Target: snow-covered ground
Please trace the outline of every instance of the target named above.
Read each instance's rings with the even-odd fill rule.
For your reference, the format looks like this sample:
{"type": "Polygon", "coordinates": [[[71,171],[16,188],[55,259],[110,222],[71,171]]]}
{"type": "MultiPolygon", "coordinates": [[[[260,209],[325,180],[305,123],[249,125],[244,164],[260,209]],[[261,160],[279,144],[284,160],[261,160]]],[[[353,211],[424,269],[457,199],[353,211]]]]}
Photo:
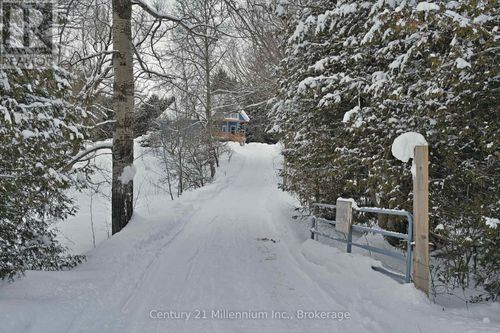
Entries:
{"type": "Polygon", "coordinates": [[[158,190],[157,166],[151,156],[136,163],[137,172],[136,185],[144,183],[133,219],[123,231],[108,240],[106,234],[107,204],[93,200],[93,219],[97,233],[97,247],[93,249],[89,217],[84,210],[91,202],[80,202],[83,211],[72,220],[79,227],[59,226],[73,252],[84,252],[89,249],[87,262],[70,271],[54,272],[27,272],[26,277],[0,287],[0,332],[242,332],[500,332],[500,307],[498,303],[475,306],[468,309],[445,309],[431,303],[411,285],[403,285],[373,270],[371,266],[380,264],[373,259],[357,254],[347,254],[335,248],[310,240],[303,224],[291,218],[298,203],[289,195],[277,189],[277,171],[281,162],[278,146],[250,144],[243,147],[232,145],[233,153],[230,160],[226,157],[214,183],[186,194],[172,202],[166,193],[158,190]],[[232,316],[242,316],[248,319],[231,319],[232,316]]]}
{"type": "MultiPolygon", "coordinates": [[[[65,221],[60,221],[54,225],[58,232],[58,240],[68,248],[72,254],[84,254],[94,248],[94,238],[97,245],[111,236],[111,189],[109,179],[111,175],[112,164],[110,151],[99,155],[93,160],[93,164],[97,167],[97,171],[92,176],[93,188],[86,188],[81,191],[73,190],[69,191],[69,196],[73,197],[79,209],[76,215],[65,221]]],[[[136,170],[134,181],[134,208],[146,215],[155,207],[150,205],[151,202],[160,201],[164,203],[172,200],[168,194],[166,185],[161,182],[163,172],[159,157],[155,157],[155,151],[150,148],[140,146],[140,139],[136,139],[135,144],[135,155],[134,166],[136,170]]]]}

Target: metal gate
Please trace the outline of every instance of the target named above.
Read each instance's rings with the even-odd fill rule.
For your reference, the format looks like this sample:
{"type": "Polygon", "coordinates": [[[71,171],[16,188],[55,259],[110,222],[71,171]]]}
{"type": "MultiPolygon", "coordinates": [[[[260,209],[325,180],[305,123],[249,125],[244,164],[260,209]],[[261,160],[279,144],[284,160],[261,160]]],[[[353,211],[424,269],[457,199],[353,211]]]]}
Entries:
{"type": "MultiPolygon", "coordinates": [[[[387,209],[372,207],[358,207],[354,205],[351,210],[368,213],[373,213],[383,215],[390,215],[406,217],[407,223],[407,233],[400,233],[386,230],[379,228],[372,228],[349,223],[348,231],[346,234],[346,239],[335,237],[318,231],[318,223],[323,223],[337,227],[337,221],[321,218],[313,215],[311,230],[311,239],[317,240],[318,235],[337,241],[347,243],[346,252],[351,254],[352,246],[358,247],[366,250],[400,259],[406,260],[406,270],[404,276],[404,281],[409,284],[411,281],[413,233],[413,218],[412,214],[404,210],[387,209]],[[407,247],[406,256],[379,248],[363,244],[356,243],[352,241],[352,237],[353,231],[364,233],[368,232],[397,238],[406,241],[407,247]]],[[[319,208],[336,210],[338,206],[330,204],[316,203],[312,205],[319,208]]],[[[351,214],[353,212],[347,212],[351,214]]]]}

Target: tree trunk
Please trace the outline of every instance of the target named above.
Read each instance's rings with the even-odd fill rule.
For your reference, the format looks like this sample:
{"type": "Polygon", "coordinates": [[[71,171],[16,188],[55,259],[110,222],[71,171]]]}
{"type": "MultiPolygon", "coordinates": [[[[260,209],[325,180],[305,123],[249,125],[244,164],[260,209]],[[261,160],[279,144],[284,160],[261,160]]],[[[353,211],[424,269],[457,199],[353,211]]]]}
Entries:
{"type": "Polygon", "coordinates": [[[206,91],[206,113],[208,133],[209,147],[209,157],[210,175],[213,180],[216,172],[214,155],[215,156],[214,146],[213,139],[214,141],[213,134],[214,130],[213,125],[212,112],[211,103],[212,105],[211,77],[209,41],[207,37],[204,40],[204,59],[205,63],[204,65],[205,69],[206,91]]]}
{"type": "Polygon", "coordinates": [[[184,189],[184,184],[183,179],[184,175],[183,170],[183,162],[182,149],[179,142],[178,162],[178,173],[179,177],[178,190],[178,197],[183,193],[184,189]]]}
{"type": "Polygon", "coordinates": [[[132,121],[134,106],[134,91],[132,45],[131,24],[132,5],[130,0],[112,0],[113,10],[113,47],[115,52],[113,56],[114,79],[113,92],[113,106],[116,121],[113,139],[112,206],[112,234],[118,233],[128,222],[133,214],[133,179],[127,182],[121,177],[126,166],[132,167],[134,155],[133,146],[133,132],[132,121]]]}

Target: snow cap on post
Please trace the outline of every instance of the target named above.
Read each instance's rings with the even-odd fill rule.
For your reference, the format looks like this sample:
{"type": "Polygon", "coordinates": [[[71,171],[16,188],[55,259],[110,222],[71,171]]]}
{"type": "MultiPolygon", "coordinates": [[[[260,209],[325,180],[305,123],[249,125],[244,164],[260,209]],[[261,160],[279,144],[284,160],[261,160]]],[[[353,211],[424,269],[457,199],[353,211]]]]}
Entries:
{"type": "Polygon", "coordinates": [[[428,145],[428,144],[423,135],[415,132],[408,132],[398,136],[394,141],[392,145],[391,151],[393,156],[397,159],[403,162],[408,162],[410,158],[413,159],[415,147],[421,145],[428,145]]]}

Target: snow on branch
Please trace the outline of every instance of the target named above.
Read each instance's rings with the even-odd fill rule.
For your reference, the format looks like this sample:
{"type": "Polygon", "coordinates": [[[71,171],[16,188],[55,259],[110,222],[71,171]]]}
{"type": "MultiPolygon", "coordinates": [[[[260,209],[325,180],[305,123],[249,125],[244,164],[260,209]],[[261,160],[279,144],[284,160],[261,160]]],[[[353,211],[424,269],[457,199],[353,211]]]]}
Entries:
{"type": "Polygon", "coordinates": [[[69,168],[79,161],[84,157],[96,151],[103,149],[112,149],[114,143],[110,142],[99,142],[94,145],[82,151],[76,155],[63,167],[58,171],[61,171],[69,168]]]}

